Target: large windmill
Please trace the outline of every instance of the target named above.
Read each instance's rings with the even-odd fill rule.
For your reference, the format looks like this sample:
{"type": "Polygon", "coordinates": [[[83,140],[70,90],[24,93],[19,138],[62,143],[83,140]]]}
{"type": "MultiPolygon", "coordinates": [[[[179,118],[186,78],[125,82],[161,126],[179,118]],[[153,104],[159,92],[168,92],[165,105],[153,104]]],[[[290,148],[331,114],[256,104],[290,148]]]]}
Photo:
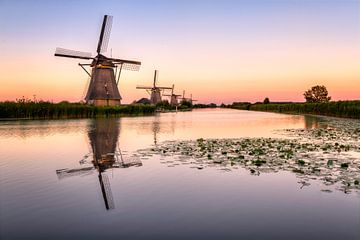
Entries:
{"type": "Polygon", "coordinates": [[[96,105],[120,105],[122,99],[118,89],[118,84],[121,72],[122,69],[138,71],[141,64],[141,62],[107,57],[103,55],[107,50],[112,23],[112,16],[105,15],[104,18],[97,48],[97,55],[93,58],[91,53],[71,50],[60,48],[56,48],[55,56],[81,59],[92,60],[91,64],[79,64],[90,77],[90,81],[85,98],[86,103],[96,105]],[[83,66],[90,66],[92,69],[90,74],[83,66]]]}
{"type": "Polygon", "coordinates": [[[168,89],[173,89],[170,87],[161,87],[157,86],[158,70],[155,70],[153,82],[153,86],[137,86],[136,89],[145,89],[150,95],[150,100],[152,104],[156,104],[162,101],[161,96],[161,91],[168,89]]]}
{"type": "Polygon", "coordinates": [[[183,95],[180,95],[174,94],[174,84],[172,85],[171,94],[163,94],[163,96],[169,96],[170,98],[170,104],[174,106],[178,105],[178,98],[182,96],[183,95]]]}

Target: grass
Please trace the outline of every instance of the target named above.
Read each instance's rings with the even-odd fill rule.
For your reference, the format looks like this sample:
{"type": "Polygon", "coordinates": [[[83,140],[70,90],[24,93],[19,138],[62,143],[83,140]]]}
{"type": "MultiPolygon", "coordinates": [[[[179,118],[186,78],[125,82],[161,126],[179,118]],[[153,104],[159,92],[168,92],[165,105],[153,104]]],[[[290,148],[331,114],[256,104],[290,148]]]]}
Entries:
{"type": "Polygon", "coordinates": [[[353,118],[360,119],[360,100],[356,100],[352,101],[335,101],[324,103],[274,103],[266,104],[258,103],[254,104],[248,103],[234,103],[231,105],[225,106],[230,108],[244,110],[262,111],[271,112],[285,113],[306,114],[311,114],[338,117],[353,118]]]}
{"type": "Polygon", "coordinates": [[[155,113],[156,108],[155,106],[149,105],[136,104],[115,106],[93,106],[77,103],[71,103],[65,102],[57,103],[45,102],[21,101],[13,102],[8,101],[4,102],[0,102],[0,119],[51,119],[74,118],[82,118],[103,117],[121,115],[143,115],[155,113]]]}

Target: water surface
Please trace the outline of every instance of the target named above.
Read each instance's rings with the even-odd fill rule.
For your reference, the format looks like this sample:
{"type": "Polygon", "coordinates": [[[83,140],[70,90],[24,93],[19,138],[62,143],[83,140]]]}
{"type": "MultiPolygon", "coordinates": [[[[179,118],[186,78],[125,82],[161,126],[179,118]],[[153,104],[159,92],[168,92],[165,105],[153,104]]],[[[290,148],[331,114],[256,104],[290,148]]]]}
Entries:
{"type": "MultiPolygon", "coordinates": [[[[153,239],[186,238],[201,239],[238,238],[249,239],[360,239],[360,197],[358,191],[347,194],[341,191],[323,192],[324,186],[321,182],[310,179],[311,185],[302,187],[295,173],[282,171],[254,176],[247,170],[240,167],[235,171],[225,171],[215,167],[200,170],[184,164],[170,167],[162,156],[133,158],[134,151],[159,145],[168,140],[194,140],[200,138],[232,138],[251,137],[294,138],[278,133],[284,129],[309,129],[325,127],[328,118],[311,116],[289,115],[222,109],[204,110],[190,112],[164,113],[153,116],[95,119],[41,121],[0,121],[0,171],[1,175],[0,190],[0,239],[75,239],[79,238],[96,239],[103,237],[112,238],[153,239]]],[[[357,120],[339,120],[344,122],[357,120]]]]}

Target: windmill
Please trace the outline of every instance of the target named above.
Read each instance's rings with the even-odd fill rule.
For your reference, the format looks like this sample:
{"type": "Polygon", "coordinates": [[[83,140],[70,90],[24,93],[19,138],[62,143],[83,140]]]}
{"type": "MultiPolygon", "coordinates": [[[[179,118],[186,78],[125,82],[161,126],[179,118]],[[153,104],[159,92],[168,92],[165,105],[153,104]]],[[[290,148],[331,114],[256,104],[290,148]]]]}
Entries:
{"type": "Polygon", "coordinates": [[[179,98],[182,100],[179,102],[186,102],[187,100],[187,98],[185,98],[185,90],[183,90],[182,98],[179,98]]]}
{"type": "Polygon", "coordinates": [[[181,97],[181,95],[174,94],[174,84],[172,85],[171,94],[163,94],[163,96],[169,96],[170,98],[170,104],[174,106],[178,105],[178,97],[181,97]]]}
{"type": "Polygon", "coordinates": [[[145,89],[150,95],[150,100],[152,104],[156,104],[162,101],[161,96],[161,91],[168,89],[173,89],[170,87],[160,87],[156,85],[158,76],[158,70],[155,70],[154,74],[153,85],[154,86],[137,86],[136,89],[145,89]]]}
{"type": "Polygon", "coordinates": [[[90,77],[90,81],[85,98],[86,104],[101,105],[120,105],[122,99],[118,89],[118,83],[122,69],[138,71],[142,62],[107,57],[103,55],[107,50],[112,22],[113,16],[105,15],[103,21],[97,49],[97,55],[93,58],[91,53],[71,50],[60,48],[56,48],[55,56],[62,57],[92,60],[91,64],[79,64],[88,75],[90,77]],[[84,66],[91,66],[91,73],[88,72],[84,66]]]}
{"type": "Polygon", "coordinates": [[[192,99],[192,94],[190,94],[190,98],[186,98],[185,95],[185,90],[183,90],[183,94],[181,100],[181,102],[190,102],[192,105],[194,101],[198,101],[194,99],[192,99]]]}
{"type": "Polygon", "coordinates": [[[190,99],[188,99],[192,105],[194,103],[192,102],[199,101],[192,98],[192,94],[190,94],[190,99]]]}

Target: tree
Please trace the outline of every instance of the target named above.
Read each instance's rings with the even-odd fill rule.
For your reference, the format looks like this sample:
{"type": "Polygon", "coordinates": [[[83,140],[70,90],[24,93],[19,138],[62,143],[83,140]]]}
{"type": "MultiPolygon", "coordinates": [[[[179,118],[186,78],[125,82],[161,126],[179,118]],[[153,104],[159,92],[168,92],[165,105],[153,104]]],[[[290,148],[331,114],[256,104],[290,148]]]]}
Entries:
{"type": "Polygon", "coordinates": [[[325,86],[321,86],[317,85],[318,86],[314,86],[310,89],[304,92],[303,96],[304,95],[306,102],[328,102],[332,99],[330,98],[332,97],[328,96],[328,92],[325,86]]]}
{"type": "Polygon", "coordinates": [[[263,101],[264,104],[269,104],[270,102],[269,98],[267,96],[263,101]]]}

